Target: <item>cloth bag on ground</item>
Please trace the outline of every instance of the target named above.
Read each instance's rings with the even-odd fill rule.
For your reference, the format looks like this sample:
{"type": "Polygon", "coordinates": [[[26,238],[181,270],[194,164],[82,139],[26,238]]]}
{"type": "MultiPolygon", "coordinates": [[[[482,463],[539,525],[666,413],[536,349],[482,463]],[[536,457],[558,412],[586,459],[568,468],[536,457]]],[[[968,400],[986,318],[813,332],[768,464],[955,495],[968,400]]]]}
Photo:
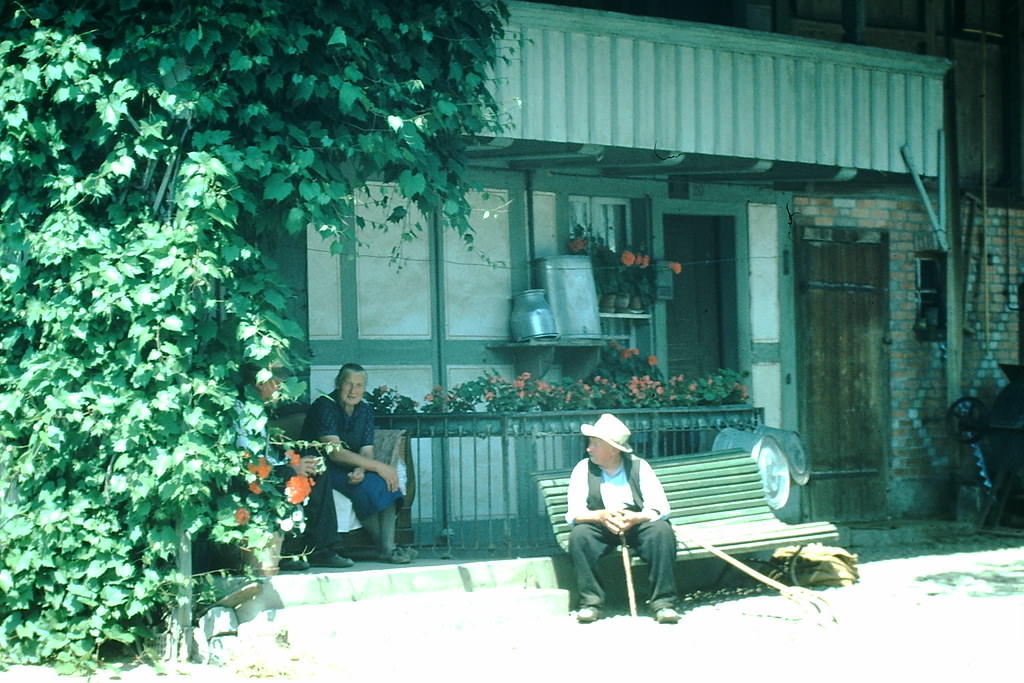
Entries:
{"type": "Polygon", "coordinates": [[[842,548],[815,543],[806,545],[793,545],[776,549],[772,556],[773,569],[770,574],[772,578],[789,585],[808,587],[820,586],[831,587],[846,586],[858,582],[859,572],[857,568],[858,556],[842,548]]]}

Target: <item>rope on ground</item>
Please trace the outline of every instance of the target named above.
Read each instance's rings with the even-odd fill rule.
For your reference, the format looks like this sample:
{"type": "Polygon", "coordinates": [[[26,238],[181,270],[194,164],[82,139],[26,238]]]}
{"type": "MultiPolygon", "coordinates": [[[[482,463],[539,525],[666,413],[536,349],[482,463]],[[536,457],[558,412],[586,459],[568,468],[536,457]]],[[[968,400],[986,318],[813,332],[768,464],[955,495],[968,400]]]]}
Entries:
{"type": "Polygon", "coordinates": [[[819,625],[823,626],[828,623],[838,623],[831,606],[826,599],[813,591],[800,587],[788,586],[756,570],[714,546],[688,534],[679,527],[675,527],[676,537],[686,545],[699,545],[712,554],[757,580],[780,592],[782,596],[790,600],[803,609],[811,612],[817,620],[819,625]]]}

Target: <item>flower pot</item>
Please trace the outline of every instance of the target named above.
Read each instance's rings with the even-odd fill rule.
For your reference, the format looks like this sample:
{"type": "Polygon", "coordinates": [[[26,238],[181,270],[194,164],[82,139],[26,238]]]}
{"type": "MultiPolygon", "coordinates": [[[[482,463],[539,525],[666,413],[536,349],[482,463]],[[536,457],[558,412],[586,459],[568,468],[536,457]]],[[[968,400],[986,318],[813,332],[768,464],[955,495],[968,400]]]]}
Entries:
{"type": "Polygon", "coordinates": [[[638,295],[633,295],[630,299],[629,306],[629,310],[633,312],[643,312],[644,308],[644,302],[642,297],[638,295]]]}
{"type": "Polygon", "coordinates": [[[615,311],[615,304],[616,294],[603,294],[599,301],[599,308],[600,312],[611,313],[615,311]]]}
{"type": "Polygon", "coordinates": [[[279,564],[283,539],[283,534],[275,532],[264,547],[251,549],[247,548],[242,548],[242,558],[245,565],[253,569],[258,576],[273,576],[279,573],[279,564]]]}
{"type": "Polygon", "coordinates": [[[630,306],[630,296],[627,294],[617,294],[615,297],[615,311],[620,313],[628,311],[630,306]]]}

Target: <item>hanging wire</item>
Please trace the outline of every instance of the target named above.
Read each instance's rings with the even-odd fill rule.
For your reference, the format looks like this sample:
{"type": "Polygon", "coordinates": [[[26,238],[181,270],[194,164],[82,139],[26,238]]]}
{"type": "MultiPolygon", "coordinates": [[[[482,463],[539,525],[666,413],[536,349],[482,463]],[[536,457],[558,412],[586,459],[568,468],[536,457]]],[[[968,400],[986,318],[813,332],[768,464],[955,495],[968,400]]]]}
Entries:
{"type": "MultiPolygon", "coordinates": [[[[721,264],[734,264],[742,262],[749,263],[759,260],[779,261],[779,256],[752,256],[745,259],[731,258],[706,259],[687,261],[674,260],[684,268],[704,265],[721,264]]],[[[443,259],[442,262],[447,266],[460,266],[485,268],[491,270],[506,270],[517,272],[530,270],[530,266],[512,266],[504,262],[496,262],[492,264],[465,261],[453,259],[443,259]]],[[[431,263],[434,259],[402,256],[399,260],[403,262],[414,263],[431,263]]],[[[368,254],[358,254],[358,259],[372,259],[389,261],[393,260],[391,256],[368,254]]],[[[613,265],[615,266],[593,266],[589,268],[596,273],[605,270],[617,269],[623,266],[613,265]]],[[[575,266],[553,265],[551,269],[562,270],[579,270],[575,266]]]]}

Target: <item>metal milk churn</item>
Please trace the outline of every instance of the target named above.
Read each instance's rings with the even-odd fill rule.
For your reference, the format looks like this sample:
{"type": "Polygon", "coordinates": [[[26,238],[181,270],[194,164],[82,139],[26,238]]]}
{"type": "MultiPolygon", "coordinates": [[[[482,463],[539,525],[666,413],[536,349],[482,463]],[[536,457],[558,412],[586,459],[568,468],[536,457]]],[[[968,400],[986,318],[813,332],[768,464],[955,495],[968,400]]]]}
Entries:
{"type": "Polygon", "coordinates": [[[602,335],[595,282],[591,260],[588,255],[562,255],[535,259],[533,263],[535,280],[546,291],[561,339],[599,339],[602,335]]]}
{"type": "Polygon", "coordinates": [[[545,291],[541,289],[531,289],[520,292],[513,297],[513,304],[510,319],[511,336],[512,340],[518,342],[533,339],[557,338],[558,332],[553,314],[545,297],[545,291]]]}

